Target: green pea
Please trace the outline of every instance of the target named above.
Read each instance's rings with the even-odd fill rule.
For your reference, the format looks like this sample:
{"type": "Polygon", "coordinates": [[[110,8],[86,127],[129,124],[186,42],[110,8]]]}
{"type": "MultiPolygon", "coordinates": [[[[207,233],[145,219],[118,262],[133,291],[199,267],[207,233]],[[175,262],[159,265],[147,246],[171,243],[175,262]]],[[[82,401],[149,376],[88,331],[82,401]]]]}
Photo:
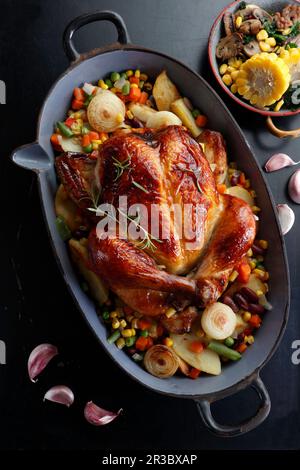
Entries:
{"type": "Polygon", "coordinates": [[[109,319],[110,318],[110,314],[109,311],[105,310],[104,312],[103,310],[102,317],[104,321],[105,319],[105,321],[109,319]]]}
{"type": "Polygon", "coordinates": [[[193,109],[192,114],[195,119],[200,115],[200,111],[197,109],[193,109]]]}
{"type": "Polygon", "coordinates": [[[128,81],[127,84],[126,82],[122,88],[122,94],[124,95],[128,95],[130,92],[130,84],[128,81]]]}
{"type": "Polygon", "coordinates": [[[88,144],[90,145],[83,147],[83,151],[86,153],[91,153],[93,149],[92,144],[88,144]]]}
{"type": "Polygon", "coordinates": [[[110,88],[113,86],[112,81],[110,79],[106,79],[105,82],[106,85],[110,88]]]}
{"type": "Polygon", "coordinates": [[[120,74],[117,72],[112,72],[110,76],[111,81],[114,82],[120,79],[120,74]]]}
{"type": "Polygon", "coordinates": [[[137,337],[133,336],[131,337],[125,338],[125,342],[126,346],[130,348],[131,347],[135,344],[136,338],[137,337]]]}
{"type": "Polygon", "coordinates": [[[122,72],[120,75],[121,78],[123,78],[127,79],[128,77],[127,78],[127,73],[126,72],[122,72]]]}
{"type": "Polygon", "coordinates": [[[144,337],[148,337],[149,333],[148,330],[143,330],[140,332],[140,336],[144,337]]]}
{"type": "Polygon", "coordinates": [[[232,347],[234,344],[234,339],[231,337],[229,337],[225,339],[224,344],[228,347],[232,347]]]}

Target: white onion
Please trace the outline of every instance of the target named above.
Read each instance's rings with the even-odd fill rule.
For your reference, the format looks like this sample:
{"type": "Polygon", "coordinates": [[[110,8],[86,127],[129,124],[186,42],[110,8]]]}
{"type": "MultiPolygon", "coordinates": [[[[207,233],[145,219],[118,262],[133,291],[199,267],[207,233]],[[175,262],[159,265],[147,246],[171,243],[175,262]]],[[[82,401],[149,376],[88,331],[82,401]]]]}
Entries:
{"type": "Polygon", "coordinates": [[[230,336],[233,332],[236,326],[236,316],[232,309],[228,306],[220,302],[216,302],[205,309],[202,315],[201,320],[201,324],[203,329],[208,336],[212,338],[217,340],[221,340],[225,339],[230,336]]]}

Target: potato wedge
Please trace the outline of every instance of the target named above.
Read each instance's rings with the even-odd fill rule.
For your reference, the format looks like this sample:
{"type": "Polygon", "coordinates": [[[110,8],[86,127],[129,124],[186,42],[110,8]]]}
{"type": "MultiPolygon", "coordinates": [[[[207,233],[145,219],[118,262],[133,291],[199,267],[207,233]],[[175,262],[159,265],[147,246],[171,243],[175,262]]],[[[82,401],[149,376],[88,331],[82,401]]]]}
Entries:
{"type": "Polygon", "coordinates": [[[230,195],[241,199],[245,202],[251,206],[254,206],[254,200],[249,192],[244,188],[240,186],[233,186],[226,189],[225,193],[230,195]]]}
{"type": "Polygon", "coordinates": [[[87,268],[88,255],[88,251],[86,245],[87,240],[85,239],[78,240],[74,239],[69,239],[69,247],[71,252],[71,256],[73,261],[77,266],[79,271],[89,286],[90,292],[94,299],[101,305],[108,299],[108,290],[97,275],[94,272],[87,268]]]}
{"type": "Polygon", "coordinates": [[[199,337],[190,333],[188,334],[180,335],[170,334],[173,341],[173,348],[176,354],[180,357],[187,363],[193,367],[198,369],[209,374],[215,375],[219,375],[221,372],[221,362],[219,356],[215,352],[208,349],[204,349],[202,353],[194,353],[189,349],[189,345],[194,341],[199,341],[199,337]]]}
{"type": "Polygon", "coordinates": [[[170,109],[171,103],[175,101],[180,98],[179,92],[173,82],[169,78],[165,70],[160,73],[156,79],[153,88],[153,96],[155,100],[157,107],[159,111],[169,111],[170,109]]]}
{"type": "Polygon", "coordinates": [[[56,193],[55,200],[55,209],[56,215],[60,217],[64,220],[71,231],[73,232],[79,229],[80,225],[82,225],[82,219],[78,213],[78,208],[74,202],[70,199],[67,192],[61,183],[56,193]]]}
{"type": "Polygon", "coordinates": [[[149,106],[137,103],[132,103],[129,105],[129,109],[132,113],[134,117],[145,123],[150,117],[157,113],[158,112],[154,109],[149,107],[149,106]]]}
{"type": "Polygon", "coordinates": [[[172,112],[178,116],[181,120],[184,126],[188,129],[189,129],[192,134],[195,138],[199,136],[200,135],[202,131],[196,124],[194,117],[182,98],[177,100],[172,103],[170,108],[172,112]]]}
{"type": "Polygon", "coordinates": [[[232,335],[233,338],[237,338],[237,336],[245,330],[248,326],[248,325],[239,314],[236,314],[236,326],[234,331],[232,335]]]}
{"type": "Polygon", "coordinates": [[[231,296],[238,291],[243,287],[247,287],[251,289],[255,292],[259,290],[263,292],[263,294],[265,294],[267,290],[265,285],[254,273],[250,274],[249,281],[245,284],[239,283],[241,282],[236,281],[232,284],[226,292],[226,296],[227,295],[231,296]]]}

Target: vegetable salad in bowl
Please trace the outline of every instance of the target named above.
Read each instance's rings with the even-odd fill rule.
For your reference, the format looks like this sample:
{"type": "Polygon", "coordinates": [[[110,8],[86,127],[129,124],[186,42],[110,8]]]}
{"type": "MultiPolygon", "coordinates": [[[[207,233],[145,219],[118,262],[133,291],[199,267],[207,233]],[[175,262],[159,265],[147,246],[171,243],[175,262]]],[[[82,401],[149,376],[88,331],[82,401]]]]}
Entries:
{"type": "Polygon", "coordinates": [[[243,102],[262,112],[286,113],[292,113],[300,110],[300,6],[295,3],[286,5],[279,11],[267,11],[258,5],[239,2],[233,12],[230,8],[223,14],[223,26],[225,34],[217,44],[215,52],[219,68],[218,72],[222,82],[233,95],[243,102]]]}
{"type": "MultiPolygon", "coordinates": [[[[268,242],[255,236],[261,211],[255,201],[256,195],[247,176],[232,162],[227,164],[226,146],[222,135],[207,128],[208,119],[181,93],[165,71],[151,79],[143,70],[128,70],[113,73],[94,84],[86,83],[74,89],[72,102],[64,120],[57,122],[51,140],[53,147],[59,154],[56,159],[57,171],[61,181],[55,197],[56,222],[59,233],[68,244],[70,254],[81,280],[82,287],[95,301],[100,320],[107,326],[107,341],[122,350],[154,376],[165,379],[179,373],[195,380],[202,373],[220,375],[222,363],[239,360],[254,342],[256,331],[260,328],[267,311],[272,308],[267,299],[269,275],[264,263],[268,242]],[[112,201],[115,194],[129,194],[138,201],[146,201],[153,196],[156,179],[161,199],[165,193],[164,184],[173,198],[189,197],[189,202],[196,200],[208,211],[215,205],[210,217],[204,220],[204,230],[208,233],[206,245],[198,248],[193,262],[186,253],[186,264],[175,264],[169,249],[164,251],[164,242],[145,229],[138,218],[127,217],[127,221],[136,226],[143,235],[142,241],[128,240],[98,241],[95,232],[95,227],[101,215],[97,208],[101,201],[112,201]],[[158,164],[168,164],[168,178],[161,178],[158,164]],[[228,217],[232,217],[230,224],[238,223],[236,231],[225,223],[228,217]],[[208,268],[201,268],[201,259],[206,257],[208,268]],[[170,162],[175,154],[185,161],[170,162]],[[137,176],[151,168],[147,178],[137,176]],[[219,264],[219,272],[212,272],[219,264]],[[210,227],[215,224],[213,235],[210,227]],[[213,265],[208,264],[213,257],[213,265]]],[[[223,77],[248,73],[242,59],[230,57],[222,66],[223,77]],[[233,71],[233,60],[240,62],[233,71]]],[[[286,48],[275,57],[289,67],[283,56],[284,50],[291,58],[290,49],[286,48]]],[[[275,73],[274,60],[271,55],[267,73],[275,73]]],[[[267,61],[266,57],[260,55],[260,60],[267,61]]]]}

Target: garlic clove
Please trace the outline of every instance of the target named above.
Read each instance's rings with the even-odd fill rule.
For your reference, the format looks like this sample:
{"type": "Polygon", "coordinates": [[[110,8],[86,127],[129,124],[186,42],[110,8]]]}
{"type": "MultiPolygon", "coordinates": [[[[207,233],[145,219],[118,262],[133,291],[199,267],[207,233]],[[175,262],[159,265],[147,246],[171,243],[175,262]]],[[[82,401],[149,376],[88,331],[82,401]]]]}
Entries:
{"type": "Polygon", "coordinates": [[[279,220],[281,226],[282,234],[284,235],[288,233],[291,229],[295,221],[295,215],[292,209],[286,204],[278,204],[277,207],[278,214],[279,220]]]}
{"type": "Polygon", "coordinates": [[[276,153],[278,154],[275,154],[266,162],[265,167],[265,171],[267,172],[271,172],[279,170],[286,167],[296,165],[300,162],[294,162],[287,154],[281,153],[276,153]]]}
{"type": "Polygon", "coordinates": [[[122,411],[122,409],[120,409],[117,413],[108,411],[103,409],[99,407],[91,401],[89,401],[86,405],[84,409],[84,415],[86,420],[91,424],[96,426],[100,426],[108,424],[114,420],[122,411]]]}
{"type": "Polygon", "coordinates": [[[289,181],[288,188],[289,195],[290,197],[295,203],[300,204],[300,170],[297,170],[291,177],[289,181]]]}
{"type": "Polygon", "coordinates": [[[57,403],[65,405],[69,407],[73,404],[74,400],[74,395],[72,391],[69,387],[62,385],[58,385],[49,389],[44,396],[44,401],[46,400],[57,403]]]}
{"type": "Polygon", "coordinates": [[[29,357],[28,362],[28,373],[31,381],[36,382],[35,378],[43,371],[53,357],[55,357],[58,353],[57,347],[51,344],[45,343],[39,345],[35,348],[34,348],[29,357]]]}

